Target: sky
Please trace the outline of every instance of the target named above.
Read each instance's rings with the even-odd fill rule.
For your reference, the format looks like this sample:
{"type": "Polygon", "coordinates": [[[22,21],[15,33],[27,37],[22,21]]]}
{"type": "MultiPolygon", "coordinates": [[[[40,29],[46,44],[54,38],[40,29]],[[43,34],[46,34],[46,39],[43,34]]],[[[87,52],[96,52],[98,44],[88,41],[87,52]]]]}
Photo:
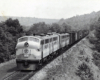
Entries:
{"type": "Polygon", "coordinates": [[[78,15],[88,14],[94,11],[96,12],[100,10],[100,0],[0,0],[0,16],[11,16],[26,17],[44,18],[53,19],[59,19],[64,18],[64,19],[72,17],[78,15]]]}

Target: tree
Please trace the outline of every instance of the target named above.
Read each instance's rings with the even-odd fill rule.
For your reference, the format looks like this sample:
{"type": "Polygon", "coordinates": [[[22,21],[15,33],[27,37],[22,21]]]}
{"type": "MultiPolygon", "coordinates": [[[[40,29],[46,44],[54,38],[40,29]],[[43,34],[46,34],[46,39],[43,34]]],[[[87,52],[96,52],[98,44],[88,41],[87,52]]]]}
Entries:
{"type": "Polygon", "coordinates": [[[29,34],[27,35],[32,34],[39,34],[44,33],[48,33],[49,29],[49,27],[47,27],[47,25],[43,22],[39,22],[41,23],[37,23],[32,26],[29,31],[28,30],[26,34],[29,34]]]}
{"type": "Polygon", "coordinates": [[[54,22],[51,26],[51,28],[50,28],[52,32],[55,32],[60,33],[61,31],[60,32],[60,28],[59,24],[55,23],[54,22]]]}
{"type": "Polygon", "coordinates": [[[94,44],[96,49],[100,52],[100,19],[99,21],[100,17],[97,22],[93,23],[95,24],[91,26],[92,28],[91,27],[92,31],[94,29],[95,31],[94,36],[95,34],[95,39],[89,40],[92,42],[96,42],[94,44]],[[94,40],[96,41],[93,41],[94,40]]]}
{"type": "Polygon", "coordinates": [[[62,32],[66,33],[67,32],[71,31],[71,26],[70,26],[65,23],[64,23],[61,25],[62,27],[61,26],[62,32]]]}
{"type": "Polygon", "coordinates": [[[10,18],[4,22],[1,22],[0,25],[0,61],[2,57],[2,60],[9,60],[11,55],[11,54],[15,54],[15,49],[16,43],[18,38],[22,36],[24,34],[25,34],[23,30],[22,26],[20,26],[19,21],[17,19],[13,20],[10,18]]]}

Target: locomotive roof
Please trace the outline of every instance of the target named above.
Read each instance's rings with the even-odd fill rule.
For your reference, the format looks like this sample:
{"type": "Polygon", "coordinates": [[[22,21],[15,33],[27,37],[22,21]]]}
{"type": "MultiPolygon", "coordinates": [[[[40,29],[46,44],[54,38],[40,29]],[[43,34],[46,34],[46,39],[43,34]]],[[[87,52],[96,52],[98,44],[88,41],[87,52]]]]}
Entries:
{"type": "Polygon", "coordinates": [[[34,35],[29,36],[25,36],[18,38],[20,39],[21,38],[28,37],[32,37],[36,38],[40,40],[47,39],[53,37],[57,37],[59,35],[65,35],[65,34],[69,35],[69,33],[62,33],[64,34],[54,33],[56,34],[42,36],[38,35],[32,36],[34,35]]]}
{"type": "Polygon", "coordinates": [[[41,36],[35,35],[37,36],[24,36],[19,38],[19,39],[22,38],[27,37],[31,37],[35,38],[40,39],[40,40],[49,38],[57,36],[58,35],[53,34],[55,35],[51,35],[41,36]]]}

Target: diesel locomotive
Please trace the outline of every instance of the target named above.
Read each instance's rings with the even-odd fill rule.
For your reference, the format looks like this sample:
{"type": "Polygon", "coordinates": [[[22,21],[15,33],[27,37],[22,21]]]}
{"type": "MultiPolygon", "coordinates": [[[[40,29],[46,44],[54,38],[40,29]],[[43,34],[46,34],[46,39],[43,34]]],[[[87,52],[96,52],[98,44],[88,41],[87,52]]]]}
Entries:
{"type": "Polygon", "coordinates": [[[88,35],[89,31],[87,30],[83,30],[85,31],[79,31],[75,32],[65,33],[60,34],[58,33],[54,33],[43,35],[28,36],[24,36],[19,38],[18,39],[16,47],[16,62],[18,70],[35,70],[39,67],[37,66],[42,66],[40,65],[44,64],[44,62],[49,60],[50,59],[54,56],[58,54],[60,50],[61,51],[65,46],[66,48],[70,45],[71,45],[77,41],[78,41],[87,35],[88,35]]]}

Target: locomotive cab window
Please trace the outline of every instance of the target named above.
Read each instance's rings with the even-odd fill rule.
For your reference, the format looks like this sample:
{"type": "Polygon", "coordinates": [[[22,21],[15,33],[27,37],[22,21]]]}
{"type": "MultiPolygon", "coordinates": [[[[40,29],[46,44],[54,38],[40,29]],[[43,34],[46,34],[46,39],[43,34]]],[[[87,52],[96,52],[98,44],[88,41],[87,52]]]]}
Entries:
{"type": "Polygon", "coordinates": [[[41,44],[44,44],[44,40],[43,41],[42,39],[41,44]]]}
{"type": "Polygon", "coordinates": [[[32,37],[23,37],[19,39],[18,42],[29,41],[39,42],[39,39],[32,37]]]}
{"type": "Polygon", "coordinates": [[[54,36],[53,41],[57,40],[57,37],[55,37],[54,36]]]}
{"type": "Polygon", "coordinates": [[[28,41],[28,37],[24,37],[22,38],[21,38],[17,41],[19,42],[28,41]]]}

